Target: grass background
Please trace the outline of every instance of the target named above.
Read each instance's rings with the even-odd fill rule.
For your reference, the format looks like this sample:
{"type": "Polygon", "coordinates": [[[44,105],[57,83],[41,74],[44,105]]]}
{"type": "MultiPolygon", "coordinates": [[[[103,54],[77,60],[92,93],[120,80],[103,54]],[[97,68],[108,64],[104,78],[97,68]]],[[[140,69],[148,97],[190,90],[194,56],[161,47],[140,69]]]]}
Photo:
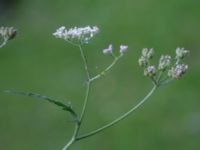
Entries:
{"type": "MultiPolygon", "coordinates": [[[[199,150],[200,144],[200,95],[199,91],[200,85],[200,63],[199,59],[200,35],[200,0],[170,0],[166,1],[154,0],[61,0],[54,1],[46,0],[12,0],[8,5],[3,5],[3,1],[0,1],[0,26],[15,26],[18,30],[18,35],[16,39],[8,43],[0,52],[0,66],[1,70],[0,83],[0,89],[15,89],[40,93],[60,99],[64,102],[71,101],[75,109],[79,112],[83,102],[85,73],[78,49],[59,39],[54,38],[52,34],[57,28],[63,25],[67,27],[93,25],[97,25],[101,31],[90,44],[85,47],[91,73],[94,75],[103,69],[111,62],[111,58],[102,54],[101,50],[112,42],[117,51],[117,47],[122,43],[129,45],[129,51],[109,73],[94,84],[89,103],[85,120],[81,132],[81,134],[101,126],[117,117],[139,101],[150,89],[152,85],[148,79],[144,77],[142,69],[138,67],[137,60],[140,54],[141,49],[145,47],[155,47],[157,59],[162,54],[173,54],[177,46],[184,47],[192,52],[187,60],[189,71],[182,79],[159,89],[144,106],[127,119],[105,132],[75,144],[71,150],[107,150],[111,149],[118,150],[188,150],[199,150]]],[[[49,103],[30,98],[4,94],[0,95],[0,149],[9,150],[60,150],[72,133],[73,126],[68,115],[49,103]]]]}

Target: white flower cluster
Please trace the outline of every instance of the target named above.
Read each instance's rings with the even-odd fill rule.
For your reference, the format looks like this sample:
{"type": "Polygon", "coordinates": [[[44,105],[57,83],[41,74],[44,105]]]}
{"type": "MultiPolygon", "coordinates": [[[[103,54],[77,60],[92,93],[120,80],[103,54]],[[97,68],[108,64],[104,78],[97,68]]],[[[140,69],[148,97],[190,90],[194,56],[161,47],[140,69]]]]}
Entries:
{"type": "Polygon", "coordinates": [[[185,48],[177,48],[176,51],[175,63],[171,65],[171,56],[169,55],[161,55],[161,58],[160,56],[158,67],[155,66],[150,64],[150,60],[152,59],[154,54],[154,50],[152,49],[144,48],[142,51],[141,57],[139,58],[138,62],[140,66],[144,68],[144,75],[150,77],[155,81],[153,82],[159,82],[155,84],[159,84],[161,76],[161,74],[163,74],[165,72],[168,79],[177,79],[181,77],[187,70],[188,69],[188,65],[187,65],[180,63],[183,59],[184,57],[188,55],[189,51],[184,49],[185,48]]]}
{"type": "Polygon", "coordinates": [[[78,27],[71,28],[67,30],[63,25],[62,27],[58,28],[55,33],[53,33],[54,36],[58,38],[61,38],[68,41],[73,43],[74,44],[88,44],[89,40],[95,36],[93,35],[95,35],[99,32],[99,28],[96,26],[91,27],[89,26],[77,28],[78,27]]]}
{"type": "Polygon", "coordinates": [[[0,36],[3,38],[7,40],[11,40],[12,39],[16,36],[17,32],[17,30],[13,27],[0,27],[0,36]]]}
{"type": "Polygon", "coordinates": [[[175,56],[176,61],[175,65],[171,67],[171,68],[168,72],[168,76],[172,78],[177,79],[181,77],[187,70],[188,69],[188,65],[179,63],[189,54],[189,51],[184,49],[185,48],[179,48],[179,46],[176,50],[176,58],[175,56]]]}

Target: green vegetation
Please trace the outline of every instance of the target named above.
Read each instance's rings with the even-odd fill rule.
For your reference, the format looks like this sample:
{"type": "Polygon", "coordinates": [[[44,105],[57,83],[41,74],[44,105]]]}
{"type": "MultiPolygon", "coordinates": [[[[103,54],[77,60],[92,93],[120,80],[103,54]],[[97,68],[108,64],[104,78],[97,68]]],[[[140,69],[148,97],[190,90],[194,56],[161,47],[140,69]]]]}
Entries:
{"type": "MultiPolygon", "coordinates": [[[[120,61],[107,76],[98,80],[90,96],[89,105],[83,126],[82,133],[98,128],[126,111],[150,90],[151,84],[143,74],[143,70],[139,67],[137,60],[143,47],[155,48],[157,57],[161,54],[168,54],[173,55],[176,47],[184,47],[191,52],[187,60],[189,71],[180,82],[175,82],[158,90],[144,106],[124,121],[103,133],[80,142],[72,147],[72,150],[102,150],[106,149],[121,150],[133,149],[138,150],[190,150],[199,150],[200,130],[200,95],[199,90],[200,82],[198,78],[200,74],[199,67],[200,63],[199,59],[200,35],[199,29],[200,23],[200,1],[194,0],[171,0],[167,1],[151,0],[134,1],[130,0],[117,1],[113,0],[71,0],[67,1],[61,0],[54,1],[46,0],[38,0],[30,1],[20,0],[18,5],[0,16],[0,26],[15,26],[18,31],[17,37],[0,50],[0,66],[1,70],[0,89],[14,89],[39,93],[60,99],[72,102],[75,110],[80,113],[85,87],[85,74],[79,52],[76,48],[60,40],[55,39],[52,35],[55,29],[63,25],[67,27],[91,25],[97,25],[101,30],[90,45],[84,46],[88,60],[90,72],[94,75],[103,69],[113,60],[109,57],[105,57],[102,53],[102,49],[112,42],[114,47],[126,43],[129,47],[129,51],[120,61]]],[[[58,108],[44,101],[36,101],[32,98],[10,95],[1,93],[0,98],[0,149],[11,150],[54,150],[61,149],[71,135],[73,126],[71,117],[58,108]]]]}

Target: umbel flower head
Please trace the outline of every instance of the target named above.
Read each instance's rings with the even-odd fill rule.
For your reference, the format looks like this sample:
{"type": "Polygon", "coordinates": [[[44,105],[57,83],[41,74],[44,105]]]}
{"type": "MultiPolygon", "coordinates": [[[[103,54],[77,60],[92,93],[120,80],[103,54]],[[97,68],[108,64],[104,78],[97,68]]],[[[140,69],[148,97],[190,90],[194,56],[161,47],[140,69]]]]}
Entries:
{"type": "Polygon", "coordinates": [[[93,35],[95,35],[99,32],[99,28],[97,26],[89,27],[91,26],[81,27],[76,27],[68,29],[67,29],[63,26],[59,28],[52,34],[55,36],[55,37],[63,39],[73,44],[88,44],[89,40],[95,36],[93,35]]]}
{"type": "Polygon", "coordinates": [[[174,62],[176,63],[172,64],[171,56],[169,55],[161,55],[160,59],[159,60],[158,66],[156,69],[155,65],[151,65],[150,60],[153,57],[154,51],[153,49],[144,48],[138,61],[139,65],[144,68],[144,75],[150,77],[150,78],[156,86],[162,85],[168,83],[173,80],[175,79],[179,79],[184,74],[185,74],[188,68],[188,65],[181,63],[184,58],[188,55],[189,51],[184,49],[185,48],[177,48],[176,51],[176,56],[174,60],[174,62]]]}
{"type": "Polygon", "coordinates": [[[13,27],[0,27],[0,35],[3,39],[7,40],[11,40],[12,39],[16,36],[17,32],[17,30],[13,27]]]}

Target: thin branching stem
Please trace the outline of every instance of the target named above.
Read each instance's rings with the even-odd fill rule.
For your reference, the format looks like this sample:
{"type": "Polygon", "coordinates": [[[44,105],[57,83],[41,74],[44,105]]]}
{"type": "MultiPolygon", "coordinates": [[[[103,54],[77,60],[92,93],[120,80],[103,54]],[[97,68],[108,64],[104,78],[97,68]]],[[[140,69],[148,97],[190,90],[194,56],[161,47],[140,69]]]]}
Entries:
{"type": "Polygon", "coordinates": [[[80,123],[81,123],[85,115],[86,107],[87,107],[88,99],[90,91],[90,85],[91,83],[90,78],[90,74],[89,72],[87,60],[83,50],[80,44],[79,46],[79,50],[80,48],[81,56],[84,64],[85,72],[86,70],[87,79],[86,86],[86,90],[84,102],[82,110],[80,117],[80,123]]]}
{"type": "Polygon", "coordinates": [[[64,146],[62,150],[67,150],[77,141],[77,137],[79,133],[80,127],[85,115],[87,105],[90,91],[90,86],[91,82],[90,79],[90,75],[89,71],[86,57],[82,48],[81,45],[78,45],[78,46],[80,50],[81,55],[84,65],[84,66],[86,73],[87,76],[86,89],[85,95],[84,102],[80,117],[78,122],[76,122],[74,132],[69,142],[64,146]]]}
{"type": "Polygon", "coordinates": [[[82,135],[76,138],[78,139],[75,140],[81,140],[87,138],[96,134],[105,130],[106,129],[107,129],[118,123],[127,117],[142,105],[154,92],[157,88],[157,85],[154,85],[154,86],[150,92],[136,105],[133,107],[128,111],[121,116],[116,119],[113,121],[105,125],[104,126],[97,129],[86,134],[82,135]]]}
{"type": "Polygon", "coordinates": [[[107,73],[117,62],[122,56],[121,54],[120,56],[116,57],[118,56],[112,56],[114,57],[113,61],[110,65],[97,75],[91,78],[90,80],[91,82],[101,77],[107,73]]]}

